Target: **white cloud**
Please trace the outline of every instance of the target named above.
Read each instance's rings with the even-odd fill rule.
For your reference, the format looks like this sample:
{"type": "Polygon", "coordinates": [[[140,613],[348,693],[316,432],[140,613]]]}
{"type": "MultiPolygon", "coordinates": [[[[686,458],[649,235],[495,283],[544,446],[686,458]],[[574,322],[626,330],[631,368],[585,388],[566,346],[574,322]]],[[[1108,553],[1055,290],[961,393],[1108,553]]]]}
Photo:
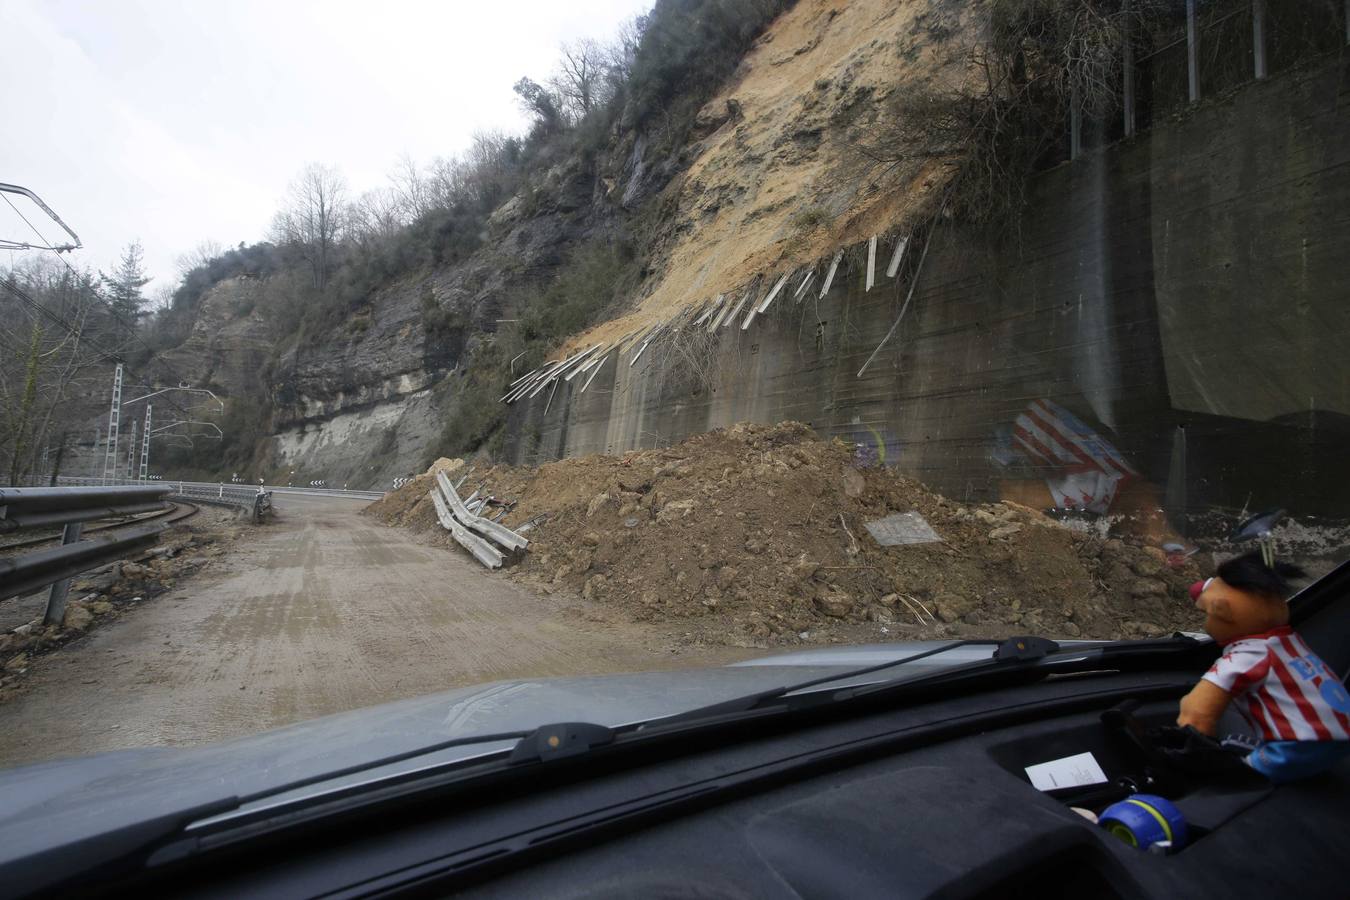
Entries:
{"type": "MultiPolygon", "coordinates": [[[[174,258],[205,238],[227,244],[260,239],[291,176],[310,160],[342,168],[357,191],[379,184],[404,151],[421,160],[462,151],[476,129],[520,130],[523,122],[510,87],[524,74],[541,80],[553,69],[559,42],[580,37],[610,37],[621,21],[650,8],[651,0],[507,3],[322,0],[278,3],[255,0],[181,3],[174,0],[53,0],[0,0],[0,19],[6,23],[5,53],[0,58],[0,118],[7,133],[0,149],[0,180],[21,183],[37,191],[80,235],[87,250],[72,255],[77,264],[109,269],[127,240],[140,238],[157,285],[174,280],[174,258]]],[[[0,238],[22,238],[28,229],[0,204],[0,238]]],[[[29,215],[50,240],[57,236],[57,226],[29,215]]]]}

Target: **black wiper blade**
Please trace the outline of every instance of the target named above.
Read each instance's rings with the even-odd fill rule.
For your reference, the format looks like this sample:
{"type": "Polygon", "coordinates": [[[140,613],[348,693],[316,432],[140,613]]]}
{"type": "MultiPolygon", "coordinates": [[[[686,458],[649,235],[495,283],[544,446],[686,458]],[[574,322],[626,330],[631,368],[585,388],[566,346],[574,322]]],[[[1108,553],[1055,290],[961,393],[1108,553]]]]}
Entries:
{"type": "Polygon", "coordinates": [[[239,798],[237,802],[242,805],[277,796],[305,787],[335,780],[350,775],[371,771],[401,762],[456,747],[516,740],[528,736],[530,732],[515,731],[494,734],[476,735],[446,740],[313,776],[306,777],[239,798]]]}
{"type": "Polygon", "coordinates": [[[964,640],[950,642],[903,658],[766,690],[643,723],[636,730],[645,731],[697,721],[731,717],[766,709],[777,701],[787,702],[800,691],[837,681],[842,681],[910,663],[966,646],[992,646],[996,648],[988,659],[872,684],[852,686],[824,697],[813,694],[805,702],[814,703],[845,699],[864,693],[878,692],[903,685],[907,687],[954,677],[965,677],[995,669],[1024,670],[1054,663],[1059,659],[1107,661],[1149,656],[1160,650],[1189,652],[1200,643],[1183,635],[1144,641],[1127,641],[1064,647],[1054,640],[1033,635],[1000,639],[964,640]]]}
{"type": "Polygon", "coordinates": [[[828,683],[858,677],[920,660],[966,646],[990,646],[1002,644],[997,640],[962,640],[951,642],[902,658],[774,688],[723,701],[643,723],[639,730],[731,715],[748,712],[763,708],[769,703],[786,695],[828,683]]]}

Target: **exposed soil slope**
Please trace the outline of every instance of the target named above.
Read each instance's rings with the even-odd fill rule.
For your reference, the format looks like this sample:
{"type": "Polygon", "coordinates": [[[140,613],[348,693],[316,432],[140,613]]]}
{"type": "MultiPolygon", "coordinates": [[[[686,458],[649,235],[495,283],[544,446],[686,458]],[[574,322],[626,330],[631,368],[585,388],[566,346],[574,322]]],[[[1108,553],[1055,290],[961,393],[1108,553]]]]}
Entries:
{"type": "Polygon", "coordinates": [[[684,176],[666,189],[664,200],[670,211],[663,218],[669,239],[661,250],[663,274],[633,313],[601,325],[574,341],[573,346],[591,345],[668,317],[679,308],[744,288],[753,277],[814,262],[839,248],[908,224],[931,205],[931,196],[945,182],[941,165],[877,166],[856,151],[860,139],[905,124],[887,122],[892,94],[903,87],[952,87],[966,77],[968,52],[979,11],[977,5],[928,0],[800,0],[770,26],[742,62],[733,80],[702,109],[697,124],[705,136],[688,150],[694,158],[684,176]]]}

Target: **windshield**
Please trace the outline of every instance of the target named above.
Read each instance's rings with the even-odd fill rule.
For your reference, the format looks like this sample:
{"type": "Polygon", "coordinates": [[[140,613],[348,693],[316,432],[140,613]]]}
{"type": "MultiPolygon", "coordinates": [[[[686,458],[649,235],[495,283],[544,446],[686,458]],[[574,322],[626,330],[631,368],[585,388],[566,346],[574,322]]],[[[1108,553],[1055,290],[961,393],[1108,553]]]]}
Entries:
{"type": "Polygon", "coordinates": [[[7,133],[0,174],[0,768],[114,750],[206,747],[219,765],[243,765],[257,746],[295,761],[291,782],[472,735],[513,735],[561,719],[621,727],[866,668],[869,682],[988,660],[988,643],[916,657],[953,642],[1035,635],[1061,642],[1203,636],[1208,624],[1190,591],[1234,555],[1257,553],[1291,593],[1350,558],[1350,317],[1343,250],[1350,245],[1350,119],[1343,110],[1347,5],[1331,0],[1006,0],[656,0],[494,4],[124,4],[7,2],[7,133]]]}

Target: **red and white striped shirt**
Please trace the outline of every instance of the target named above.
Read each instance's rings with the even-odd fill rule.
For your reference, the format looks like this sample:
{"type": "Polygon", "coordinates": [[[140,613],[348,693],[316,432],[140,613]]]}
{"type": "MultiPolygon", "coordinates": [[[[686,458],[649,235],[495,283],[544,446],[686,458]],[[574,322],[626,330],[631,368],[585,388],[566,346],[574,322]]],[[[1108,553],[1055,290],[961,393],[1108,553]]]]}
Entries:
{"type": "Polygon", "coordinates": [[[1286,626],[1271,631],[1242,638],[1226,645],[1222,656],[1203,677],[1231,695],[1244,718],[1269,741],[1321,741],[1350,739],[1350,699],[1342,682],[1290,627],[1286,626]]]}

